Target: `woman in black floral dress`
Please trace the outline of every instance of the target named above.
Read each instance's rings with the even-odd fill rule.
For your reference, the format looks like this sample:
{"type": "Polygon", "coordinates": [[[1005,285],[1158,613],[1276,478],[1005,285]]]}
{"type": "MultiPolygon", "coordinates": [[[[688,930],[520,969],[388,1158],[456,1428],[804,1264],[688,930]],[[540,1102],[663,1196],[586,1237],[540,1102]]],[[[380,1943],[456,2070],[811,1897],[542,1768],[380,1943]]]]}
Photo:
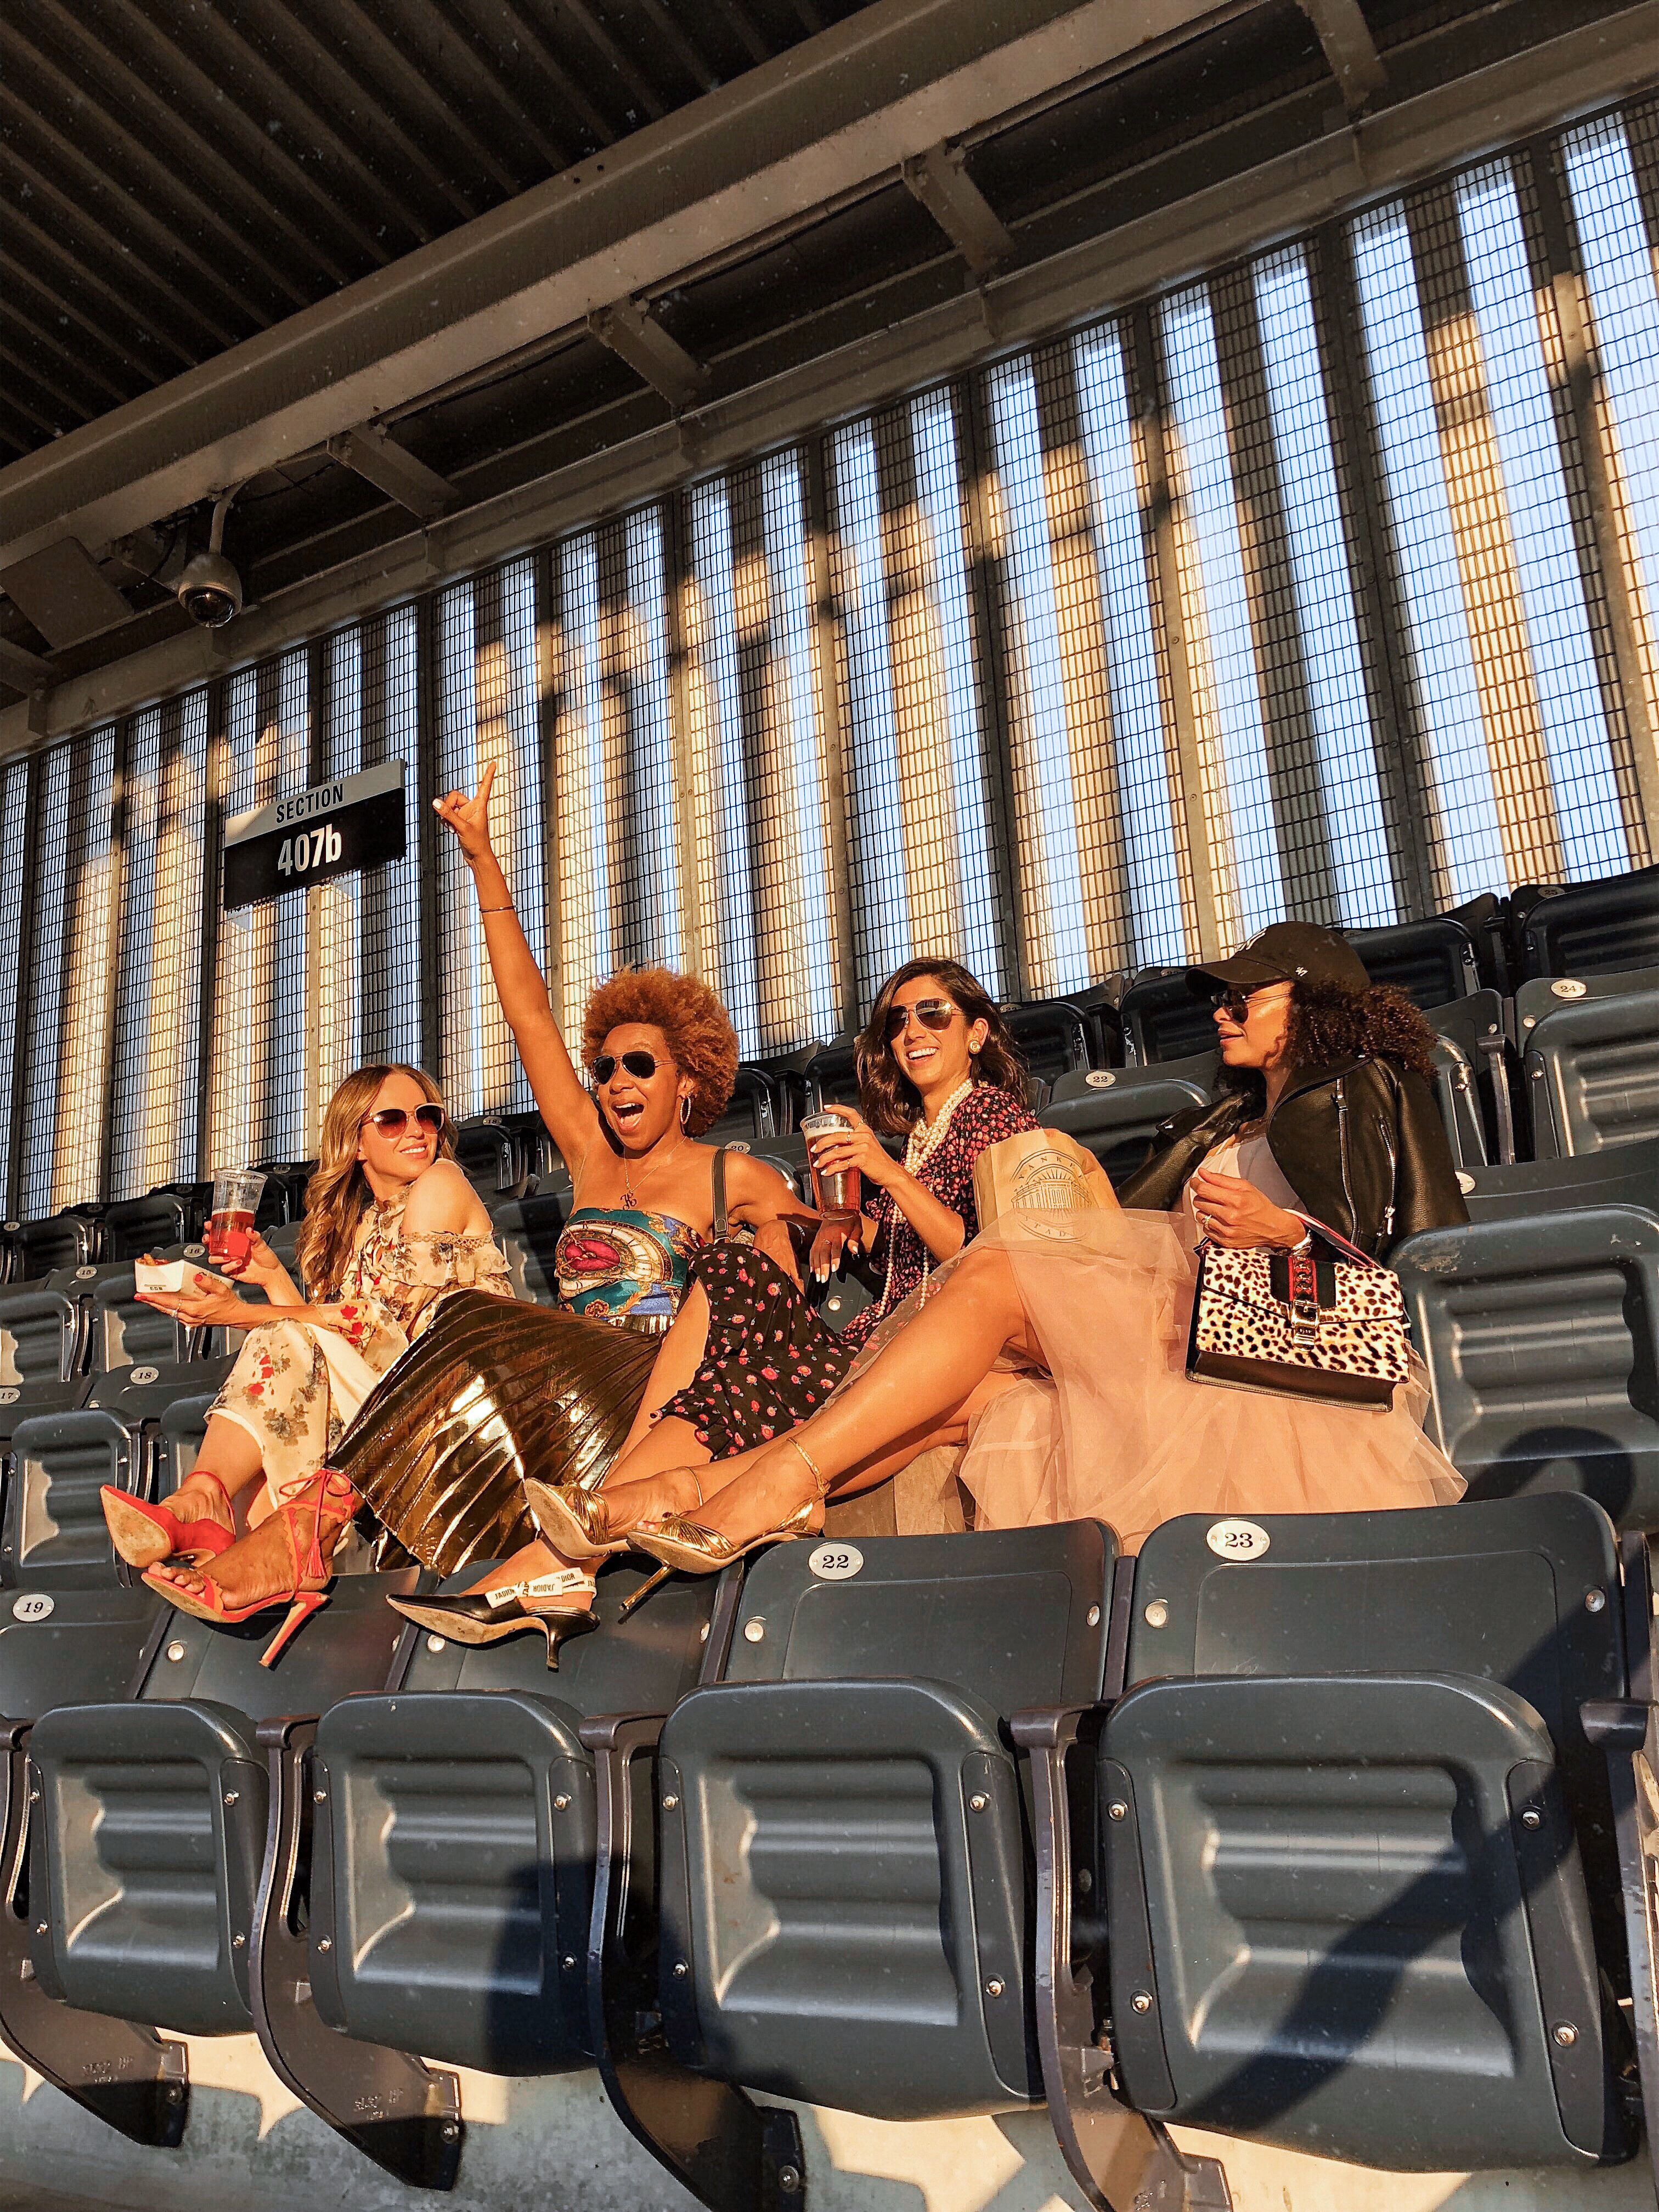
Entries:
{"type": "Polygon", "coordinates": [[[664,1344],[647,1398],[659,1406],[653,1431],[611,1471],[601,1494],[529,1485],[532,1511],[559,1554],[580,1559],[613,1546],[635,1522],[671,1510],[696,1510],[695,1467],[772,1440],[806,1420],[842,1380],[877,1325],[978,1232],[972,1169],[985,1147],[1036,1124],[1026,1101],[1026,1073],[995,1005],[974,977],[955,962],[914,960],[900,969],[879,992],[858,1048],[862,1113],[837,1107],[845,1130],[817,1140],[815,1163],[827,1173],[857,1168],[868,1200],[860,1217],[821,1225],[811,1255],[815,1274],[826,1278],[848,1247],[862,1248],[882,1276],[881,1295],[836,1336],[813,1313],[784,1255],[726,1241],[710,1246],[696,1264],[694,1289],[664,1344]],[[908,1135],[904,1160],[896,1162],[879,1142],[879,1133],[908,1135]]]}

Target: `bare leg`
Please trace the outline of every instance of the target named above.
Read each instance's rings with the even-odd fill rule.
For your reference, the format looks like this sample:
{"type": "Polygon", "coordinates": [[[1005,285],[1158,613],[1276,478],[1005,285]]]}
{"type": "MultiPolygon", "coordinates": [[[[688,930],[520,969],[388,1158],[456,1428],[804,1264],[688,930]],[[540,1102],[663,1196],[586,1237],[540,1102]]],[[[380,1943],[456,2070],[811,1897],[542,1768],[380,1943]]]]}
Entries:
{"type": "MultiPolygon", "coordinates": [[[[700,1444],[690,1423],[672,1416],[656,1425],[607,1474],[602,1495],[607,1505],[607,1527],[619,1533],[651,1514],[695,1509],[701,1494],[693,1468],[710,1457],[707,1447],[700,1444]]],[[[544,1539],[538,1538],[491,1569],[472,1589],[481,1593],[518,1583],[574,1565],[544,1539]]],[[[572,1593],[560,1602],[577,1606],[586,1601],[580,1593],[572,1593]]]]}
{"type": "Polygon", "coordinates": [[[869,1487],[933,1443],[958,1440],[980,1407],[1012,1379],[991,1373],[1005,1346],[1040,1360],[1040,1351],[1030,1338],[1011,1263],[1001,1251],[993,1249],[970,1253],[941,1291],[855,1380],[843,1386],[817,1414],[784,1439],[718,1464],[713,1474],[726,1478],[717,1494],[706,1476],[707,1504],[695,1514],[698,1523],[741,1542],[778,1525],[818,1490],[807,1462],[810,1456],[828,1489],[850,1492],[869,1487]]]}
{"type": "Polygon", "coordinates": [[[234,1527],[217,1485],[232,1501],[263,1476],[263,1463],[257,1443],[246,1429],[219,1414],[210,1417],[194,1467],[167,1503],[180,1519],[205,1518],[222,1527],[234,1527]]]}

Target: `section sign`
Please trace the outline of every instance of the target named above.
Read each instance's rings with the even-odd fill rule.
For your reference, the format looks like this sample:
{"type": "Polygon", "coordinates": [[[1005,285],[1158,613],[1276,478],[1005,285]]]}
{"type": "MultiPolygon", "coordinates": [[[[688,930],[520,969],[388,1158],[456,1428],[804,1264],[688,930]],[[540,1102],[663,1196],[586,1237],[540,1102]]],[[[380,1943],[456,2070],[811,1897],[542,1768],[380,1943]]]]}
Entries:
{"type": "Polygon", "coordinates": [[[225,832],[222,899],[227,910],[246,906],[351,872],[401,859],[405,855],[405,763],[394,760],[295,793],[230,820],[225,832]]]}

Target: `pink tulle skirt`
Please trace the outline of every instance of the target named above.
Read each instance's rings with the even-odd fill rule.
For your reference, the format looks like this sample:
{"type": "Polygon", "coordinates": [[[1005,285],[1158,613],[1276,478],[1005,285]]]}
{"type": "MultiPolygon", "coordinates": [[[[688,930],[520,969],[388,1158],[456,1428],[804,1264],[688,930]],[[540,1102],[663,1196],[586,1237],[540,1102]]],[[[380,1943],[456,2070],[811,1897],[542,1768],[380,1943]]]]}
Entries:
{"type": "Polygon", "coordinates": [[[1164,1521],[1188,1512],[1221,1516],[1378,1510],[1451,1504],[1464,1494],[1462,1477],[1422,1431],[1430,1396],[1420,1361],[1383,1412],[1328,1405],[1188,1380],[1183,1369],[1197,1265],[1182,1215],[1104,1211],[1042,1217],[1013,1213],[983,1233],[974,1247],[1006,1252],[1046,1372],[1021,1371],[978,1418],[956,1472],[975,1501],[976,1526],[1003,1528],[1093,1516],[1110,1524],[1128,1552],[1164,1521]]]}

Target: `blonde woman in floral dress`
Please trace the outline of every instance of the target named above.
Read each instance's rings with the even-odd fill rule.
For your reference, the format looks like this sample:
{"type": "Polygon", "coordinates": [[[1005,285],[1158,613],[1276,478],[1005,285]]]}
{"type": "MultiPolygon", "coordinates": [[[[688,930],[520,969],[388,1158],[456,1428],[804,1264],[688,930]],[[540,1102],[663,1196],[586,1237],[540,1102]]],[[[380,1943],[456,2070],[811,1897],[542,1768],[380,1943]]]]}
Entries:
{"type": "Polygon", "coordinates": [[[511,1297],[507,1265],[482,1202],[454,1162],[438,1088],[418,1068],[381,1064],[355,1070],[330,1099],[296,1255],[300,1287],[262,1238],[239,1273],[275,1310],[264,1322],[238,1291],[199,1275],[196,1289],[147,1300],[191,1325],[246,1329],[243,1347],[211,1411],[198,1463],[166,1505],[155,1505],[106,1488],[105,1512],[118,1550],[175,1607],[224,1624],[286,1602],[291,1610],[265,1657],[267,1664],[323,1598],[338,1542],[359,1507],[357,1493],[326,1462],[375,1383],[428,1323],[444,1296],[467,1288],[511,1297]],[[235,1539],[235,1500],[257,1486],[240,1540],[235,1539]]]}

